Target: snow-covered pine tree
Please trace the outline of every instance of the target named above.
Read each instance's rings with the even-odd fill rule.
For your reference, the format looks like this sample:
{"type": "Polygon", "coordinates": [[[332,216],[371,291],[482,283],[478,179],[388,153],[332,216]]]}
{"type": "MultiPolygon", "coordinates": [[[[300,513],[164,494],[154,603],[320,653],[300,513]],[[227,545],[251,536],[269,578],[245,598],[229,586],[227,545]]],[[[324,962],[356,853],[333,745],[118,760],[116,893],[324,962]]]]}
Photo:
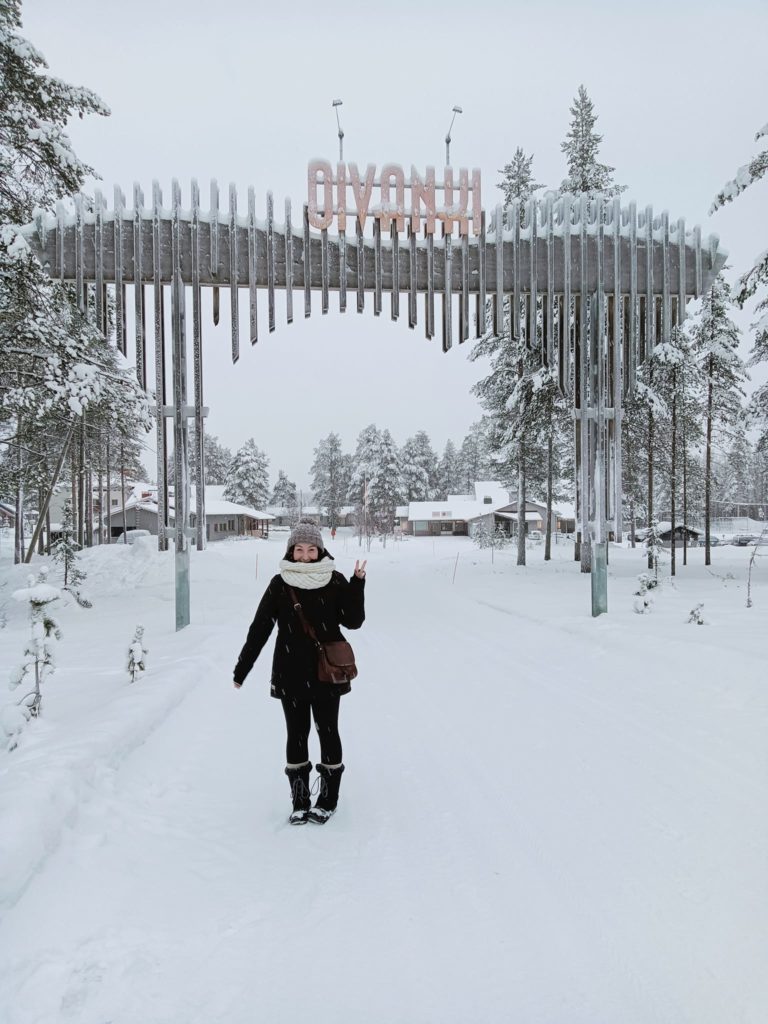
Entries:
{"type": "Polygon", "coordinates": [[[132,684],[143,674],[146,669],[146,658],[148,651],[144,646],[144,626],[138,625],[129,646],[127,658],[127,670],[132,684]]]}
{"type": "Polygon", "coordinates": [[[458,454],[454,442],[449,439],[446,443],[443,453],[438,462],[435,490],[433,497],[437,500],[446,500],[449,494],[460,493],[460,484],[458,454]]]}
{"type": "MultiPolygon", "coordinates": [[[[742,308],[748,300],[757,297],[755,312],[759,318],[750,326],[755,335],[747,365],[752,366],[768,361],[768,247],[757,256],[752,267],[739,277],[736,285],[735,302],[742,308]]],[[[735,179],[728,182],[716,197],[710,210],[710,214],[734,199],[746,189],[764,177],[768,168],[768,149],[763,149],[748,163],[738,169],[735,179]]],[[[761,429],[757,449],[768,451],[768,382],[764,382],[750,395],[749,412],[761,429]]],[[[768,122],[755,134],[755,142],[768,138],[768,122]]]]}
{"type": "Polygon", "coordinates": [[[709,291],[703,298],[701,309],[691,328],[693,349],[705,379],[706,440],[705,459],[705,565],[711,565],[711,514],[712,464],[715,441],[718,435],[725,434],[737,424],[742,412],[742,400],[745,394],[742,384],[749,377],[744,364],[738,355],[740,336],[738,328],[729,316],[730,287],[720,274],[709,291]]]}
{"type": "Polygon", "coordinates": [[[526,201],[536,192],[545,186],[535,181],[532,169],[533,154],[526,156],[524,150],[518,146],[511,161],[507,163],[503,169],[497,172],[503,176],[497,186],[503,193],[504,198],[503,205],[508,208],[515,200],[526,201]]]}
{"type": "MultiPolygon", "coordinates": [[[[684,529],[684,562],[687,562],[687,534],[689,501],[691,485],[697,477],[696,469],[698,445],[702,435],[700,421],[702,378],[700,370],[692,355],[690,338],[682,328],[673,328],[669,342],[656,346],[652,356],[654,389],[664,403],[667,422],[665,429],[654,433],[656,444],[654,464],[661,475],[657,498],[662,507],[669,508],[673,538],[679,521],[678,516],[681,510],[684,529]]],[[[676,546],[671,544],[671,575],[676,575],[676,546]]]]}
{"type": "Polygon", "coordinates": [[[719,508],[718,515],[738,516],[743,515],[756,519],[754,505],[756,501],[754,494],[755,461],[753,447],[747,435],[747,416],[742,416],[734,423],[721,465],[717,466],[714,474],[716,486],[716,500],[719,508]]]}
{"type": "Polygon", "coordinates": [[[278,478],[275,484],[270,500],[270,505],[290,510],[298,507],[298,500],[296,484],[288,479],[284,470],[279,469],[278,474],[278,478]]]}
{"type": "Polygon", "coordinates": [[[269,502],[268,459],[265,453],[256,446],[254,439],[250,438],[235,454],[227,474],[224,498],[235,503],[257,510],[264,510],[269,502]]]}
{"type": "Polygon", "coordinates": [[[370,496],[372,488],[378,479],[381,450],[381,434],[374,423],[362,430],[358,436],[355,452],[352,457],[352,469],[347,500],[355,507],[355,517],[359,544],[365,536],[368,549],[374,530],[374,526],[370,496]]]}
{"type": "Polygon", "coordinates": [[[80,588],[86,579],[86,573],[78,563],[78,553],[81,548],[74,535],[74,520],[71,501],[67,501],[64,506],[62,522],[61,539],[52,545],[51,553],[54,560],[59,567],[63,577],[62,590],[72,594],[81,607],[90,608],[93,604],[81,595],[80,588]]]}
{"type": "Polygon", "coordinates": [[[24,556],[23,517],[27,452],[40,450],[34,442],[40,431],[39,421],[56,409],[59,421],[52,433],[66,446],[70,443],[72,422],[94,393],[95,368],[82,358],[88,334],[94,334],[94,326],[77,313],[75,290],[49,279],[14,226],[26,223],[60,199],[78,191],[92,171],[75,154],[64,128],[73,115],[110,113],[93,91],[72,86],[46,74],[47,65],[41,53],[21,36],[21,5],[19,0],[4,0],[0,5],[0,77],[3,99],[0,109],[0,358],[0,445],[10,447],[15,468],[16,534],[15,559],[20,562],[24,556]]]}
{"type": "Polygon", "coordinates": [[[369,488],[369,506],[375,530],[380,536],[385,547],[388,536],[393,535],[396,506],[403,500],[402,491],[402,482],[398,449],[388,429],[384,429],[380,435],[377,473],[369,488]]]}
{"type": "MultiPolygon", "coordinates": [[[[203,440],[205,485],[226,485],[226,476],[232,461],[232,451],[220,444],[217,436],[206,433],[203,440]]],[[[196,432],[194,421],[190,420],[188,430],[188,443],[190,484],[197,485],[196,432]]],[[[172,450],[167,460],[169,480],[173,481],[174,465],[174,456],[172,450]]]]}
{"type": "Polygon", "coordinates": [[[426,431],[419,431],[414,436],[407,439],[400,451],[401,482],[404,501],[425,501],[433,499],[438,486],[438,461],[426,431]]]}
{"type": "Polygon", "coordinates": [[[342,450],[341,440],[338,434],[331,432],[328,436],[322,439],[314,450],[314,460],[310,471],[312,475],[312,488],[314,499],[319,508],[327,515],[329,528],[337,527],[341,520],[341,508],[345,504],[350,485],[349,470],[349,463],[342,450]]]}
{"type": "MultiPolygon", "coordinates": [[[[467,434],[464,438],[457,455],[458,485],[458,493],[474,495],[474,484],[479,481],[487,480],[491,472],[491,453],[489,445],[490,430],[492,425],[488,417],[484,417],[471,425],[467,434]]],[[[478,358],[473,349],[469,359],[478,358]]]]}
{"type": "Polygon", "coordinates": [[[29,674],[33,674],[34,688],[23,696],[20,703],[25,706],[33,717],[40,716],[42,709],[41,684],[55,669],[55,641],[61,639],[61,629],[51,613],[50,606],[60,598],[60,591],[47,582],[48,568],[43,566],[36,577],[30,575],[27,587],[16,591],[12,595],[13,599],[28,605],[30,629],[30,638],[25,648],[22,662],[11,671],[8,684],[12,690],[20,686],[29,674]]]}
{"type": "Polygon", "coordinates": [[[595,129],[597,118],[591,101],[584,86],[580,85],[574,102],[570,109],[571,119],[565,140],[561,145],[561,150],[566,156],[568,172],[560,187],[561,194],[578,194],[585,193],[591,198],[613,196],[623,192],[626,186],[617,186],[613,180],[613,168],[598,161],[599,150],[602,137],[595,129]]]}

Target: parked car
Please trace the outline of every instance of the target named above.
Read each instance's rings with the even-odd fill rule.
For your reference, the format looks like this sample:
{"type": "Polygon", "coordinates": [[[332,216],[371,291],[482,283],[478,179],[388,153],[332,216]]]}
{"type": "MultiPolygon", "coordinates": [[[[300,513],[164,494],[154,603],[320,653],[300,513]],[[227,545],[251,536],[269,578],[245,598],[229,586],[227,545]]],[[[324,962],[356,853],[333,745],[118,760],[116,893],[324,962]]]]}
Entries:
{"type": "MultiPolygon", "coordinates": [[[[715,536],[710,536],[710,546],[718,546],[724,543],[721,539],[715,536]]],[[[704,535],[700,533],[698,540],[698,546],[702,547],[706,547],[706,540],[704,535]]]]}
{"type": "Polygon", "coordinates": [[[745,533],[733,535],[732,544],[738,546],[746,546],[755,543],[758,539],[757,535],[745,533]]]}

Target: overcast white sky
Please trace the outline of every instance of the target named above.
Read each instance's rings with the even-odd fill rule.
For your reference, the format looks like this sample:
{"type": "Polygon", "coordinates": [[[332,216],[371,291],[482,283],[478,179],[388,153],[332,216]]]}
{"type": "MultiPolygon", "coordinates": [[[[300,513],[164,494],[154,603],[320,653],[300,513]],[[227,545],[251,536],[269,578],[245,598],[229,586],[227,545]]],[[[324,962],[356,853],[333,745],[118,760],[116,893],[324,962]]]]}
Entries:
{"type": "MultiPolygon", "coordinates": [[[[536,179],[554,187],[566,173],[560,146],[568,127],[570,104],[582,82],[594,102],[603,139],[601,154],[631,198],[719,234],[737,276],[766,245],[767,182],[761,182],[712,218],[707,212],[715,192],[758,148],[753,135],[768,120],[767,3],[763,0],[646,0],[642,3],[475,0],[472,4],[391,1],[381,5],[211,0],[23,0],[24,34],[46,55],[53,74],[99,92],[113,115],[72,124],[71,134],[79,155],[98,170],[109,198],[116,183],[128,194],[137,180],[147,193],[156,177],[168,196],[172,177],[179,177],[186,195],[190,178],[197,177],[205,196],[209,179],[236,183],[244,205],[248,184],[262,197],[272,189],[278,211],[289,196],[297,210],[306,199],[306,164],[311,157],[338,157],[333,98],[340,98],[347,161],[443,166],[445,136],[454,103],[464,107],[453,128],[452,165],[481,168],[485,209],[496,204],[498,172],[519,145],[534,158],[536,179]]],[[[440,451],[449,436],[458,441],[482,412],[468,391],[483,369],[467,360],[467,345],[442,355],[439,341],[390,321],[387,302],[381,317],[336,312],[331,313],[285,323],[251,349],[244,331],[239,364],[231,366],[227,322],[205,328],[205,399],[211,410],[207,428],[233,449],[251,435],[270,455],[272,480],[280,467],[305,488],[314,444],[331,430],[338,431],[348,451],[368,422],[389,427],[398,442],[424,428],[440,451]]],[[[257,198],[257,216],[264,216],[266,203],[257,198]]]]}

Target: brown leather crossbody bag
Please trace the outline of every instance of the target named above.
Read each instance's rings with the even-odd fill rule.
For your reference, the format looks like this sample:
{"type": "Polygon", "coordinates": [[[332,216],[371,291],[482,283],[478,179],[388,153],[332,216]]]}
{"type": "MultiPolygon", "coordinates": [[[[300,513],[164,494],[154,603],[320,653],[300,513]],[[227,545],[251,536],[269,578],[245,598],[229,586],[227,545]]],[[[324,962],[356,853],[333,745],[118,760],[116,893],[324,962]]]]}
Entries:
{"type": "Polygon", "coordinates": [[[319,680],[334,684],[345,684],[356,678],[358,673],[352,648],[348,641],[319,641],[313,628],[306,619],[295,591],[291,587],[287,587],[295,610],[307,635],[317,647],[317,671],[319,680]]]}

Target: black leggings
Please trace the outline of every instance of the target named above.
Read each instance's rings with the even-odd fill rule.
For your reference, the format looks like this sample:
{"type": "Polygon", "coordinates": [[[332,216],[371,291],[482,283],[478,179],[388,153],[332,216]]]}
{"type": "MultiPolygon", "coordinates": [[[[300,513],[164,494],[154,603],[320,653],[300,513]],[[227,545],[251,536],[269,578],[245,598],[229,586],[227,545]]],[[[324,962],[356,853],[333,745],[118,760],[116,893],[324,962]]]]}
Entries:
{"type": "Polygon", "coordinates": [[[342,763],[342,746],[338,730],[338,720],[340,695],[333,693],[313,692],[309,699],[281,698],[287,729],[286,758],[288,764],[303,764],[309,760],[308,741],[312,717],[320,740],[321,762],[330,766],[342,763]]]}

